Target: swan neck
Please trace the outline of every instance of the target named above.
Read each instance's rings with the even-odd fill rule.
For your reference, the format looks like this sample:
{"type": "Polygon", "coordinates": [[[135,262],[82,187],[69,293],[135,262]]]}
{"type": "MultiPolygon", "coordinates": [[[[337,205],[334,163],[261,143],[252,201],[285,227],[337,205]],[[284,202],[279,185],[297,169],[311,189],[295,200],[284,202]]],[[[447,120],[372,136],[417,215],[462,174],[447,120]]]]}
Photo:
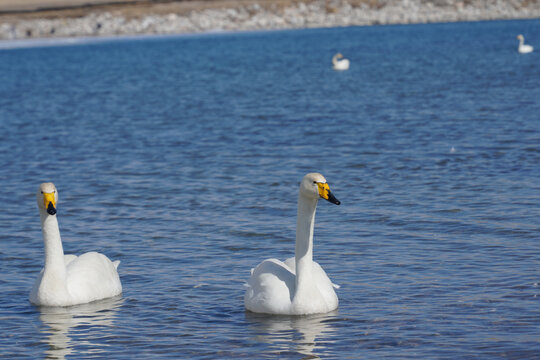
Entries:
{"type": "Polygon", "coordinates": [[[332,63],[335,65],[336,65],[338,61],[337,59],[337,55],[334,55],[332,59],[332,63]]]}
{"type": "Polygon", "coordinates": [[[301,195],[300,193],[298,201],[297,226],[296,235],[295,260],[296,266],[296,287],[297,291],[302,289],[305,284],[309,284],[312,276],[313,239],[314,221],[318,199],[317,198],[313,199],[301,195]]]}
{"type": "Polygon", "coordinates": [[[60,235],[59,227],[56,215],[47,215],[44,211],[40,211],[40,215],[45,251],[45,256],[44,277],[50,276],[58,277],[64,279],[66,273],[63,248],[60,235]]]}

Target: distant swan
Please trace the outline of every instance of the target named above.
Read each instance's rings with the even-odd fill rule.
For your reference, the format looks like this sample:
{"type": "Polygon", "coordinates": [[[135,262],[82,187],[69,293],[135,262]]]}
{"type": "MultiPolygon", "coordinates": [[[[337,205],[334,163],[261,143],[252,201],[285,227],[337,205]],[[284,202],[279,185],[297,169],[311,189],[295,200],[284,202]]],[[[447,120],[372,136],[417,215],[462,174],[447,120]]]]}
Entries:
{"type": "Polygon", "coordinates": [[[524,39],[523,35],[519,34],[517,37],[519,40],[518,52],[523,54],[532,52],[533,51],[533,47],[530,45],[524,44],[524,39]]]}
{"type": "Polygon", "coordinates": [[[337,54],[333,56],[332,61],[334,70],[348,70],[349,68],[350,63],[348,59],[344,59],[342,54],[341,53],[337,53],[337,54]]]}
{"type": "Polygon", "coordinates": [[[42,183],[39,188],[37,194],[37,199],[45,248],[45,264],[30,293],[30,302],[36,305],[49,306],[68,306],[86,303],[115,296],[122,292],[122,287],[117,270],[120,261],[111,262],[105,255],[95,252],[88,252],[78,257],[74,255],[64,255],[56,213],[56,208],[58,200],[58,193],[53,183],[42,183]]]}
{"type": "Polygon", "coordinates": [[[301,182],[298,200],[295,257],[287,259],[283,262],[276,259],[265,260],[254,269],[248,282],[244,300],[246,309],[253,312],[273,314],[300,315],[329,312],[338,308],[338,299],[332,283],[320,265],[312,260],[314,223],[316,208],[319,197],[338,205],[341,203],[331,193],[325,178],[319,173],[310,173],[305,176],[301,182]]]}

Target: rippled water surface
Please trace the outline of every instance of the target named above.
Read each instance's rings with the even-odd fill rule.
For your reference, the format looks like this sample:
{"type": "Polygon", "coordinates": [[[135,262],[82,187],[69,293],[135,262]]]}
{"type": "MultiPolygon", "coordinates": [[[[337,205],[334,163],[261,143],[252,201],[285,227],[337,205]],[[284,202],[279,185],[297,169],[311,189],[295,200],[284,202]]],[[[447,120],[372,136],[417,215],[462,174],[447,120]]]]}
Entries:
{"type": "Polygon", "coordinates": [[[0,146],[3,207],[0,225],[0,358],[132,359],[137,358],[244,358],[427,359],[486,358],[534,359],[540,357],[540,225],[540,21],[523,21],[372,27],[94,41],[71,45],[0,51],[0,146]],[[244,285],[252,267],[269,257],[284,259],[293,255],[298,184],[305,172],[323,172],[342,206],[320,201],[316,220],[314,257],[338,285],[339,307],[334,313],[304,317],[273,317],[247,313],[243,306],[244,285]],[[97,250],[121,262],[119,270],[124,289],[121,297],[69,308],[36,308],[28,302],[29,291],[43,264],[43,245],[34,192],[41,181],[54,181],[59,191],[58,216],[66,254],[97,250]],[[332,71],[329,59],[339,51],[352,61],[349,72],[332,71]],[[522,33],[539,51],[526,55],[518,55],[516,34],[522,33]]]}

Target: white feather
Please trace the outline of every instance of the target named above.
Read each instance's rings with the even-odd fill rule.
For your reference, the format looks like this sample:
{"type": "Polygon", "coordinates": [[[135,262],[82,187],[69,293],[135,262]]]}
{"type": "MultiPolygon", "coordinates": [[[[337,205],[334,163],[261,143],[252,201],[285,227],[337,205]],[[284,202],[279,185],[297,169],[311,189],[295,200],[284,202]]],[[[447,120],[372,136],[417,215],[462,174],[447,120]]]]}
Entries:
{"type": "Polygon", "coordinates": [[[64,255],[57,218],[57,214],[50,214],[45,204],[47,195],[54,194],[53,208],[58,199],[57,191],[52,183],[45,183],[40,186],[37,196],[45,248],[45,265],[35,282],[30,294],[30,300],[34,305],[51,306],[67,306],[86,303],[122,294],[122,287],[117,270],[120,261],[111,262],[105,255],[95,252],[89,252],[80,256],[70,255],[64,255]]]}
{"type": "Polygon", "coordinates": [[[319,193],[314,182],[327,183],[323,176],[315,173],[306,175],[301,184],[298,206],[296,249],[296,256],[283,261],[275,259],[265,260],[254,269],[248,282],[244,300],[246,309],[253,312],[274,314],[301,315],[317,313],[325,313],[336,309],[338,305],[338,299],[332,283],[323,269],[317,262],[312,261],[313,232],[313,222],[319,193]]]}

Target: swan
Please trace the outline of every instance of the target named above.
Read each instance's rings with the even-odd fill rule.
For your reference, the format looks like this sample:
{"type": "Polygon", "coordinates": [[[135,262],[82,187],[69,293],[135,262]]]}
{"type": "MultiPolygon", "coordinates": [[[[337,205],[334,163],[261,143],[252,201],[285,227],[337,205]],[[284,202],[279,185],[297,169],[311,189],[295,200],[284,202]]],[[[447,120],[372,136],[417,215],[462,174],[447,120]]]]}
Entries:
{"type": "Polygon", "coordinates": [[[293,315],[303,315],[329,312],[338,308],[338,299],[332,283],[320,265],[312,260],[314,223],[316,208],[319,197],[337,205],[341,204],[331,192],[325,179],[320,173],[309,173],[301,181],[298,200],[295,257],[287,259],[283,262],[276,259],[268,259],[264,261],[251,271],[251,276],[248,281],[244,301],[246,310],[258,313],[293,315]]]}
{"type": "Polygon", "coordinates": [[[342,54],[341,53],[337,53],[337,54],[333,56],[332,61],[334,70],[348,70],[349,68],[350,63],[348,59],[344,59],[342,54]]]}
{"type": "Polygon", "coordinates": [[[518,52],[523,54],[532,52],[533,51],[533,47],[530,45],[524,44],[524,36],[520,34],[516,37],[519,41],[518,52]]]}
{"type": "Polygon", "coordinates": [[[37,202],[39,210],[45,250],[45,264],[30,293],[29,299],[31,303],[41,306],[68,306],[86,303],[122,294],[122,287],[117,270],[120,261],[111,262],[105,255],[95,252],[89,252],[80,256],[70,255],[64,255],[56,213],[56,208],[58,200],[58,192],[53,183],[42,183],[37,192],[37,202]]]}

